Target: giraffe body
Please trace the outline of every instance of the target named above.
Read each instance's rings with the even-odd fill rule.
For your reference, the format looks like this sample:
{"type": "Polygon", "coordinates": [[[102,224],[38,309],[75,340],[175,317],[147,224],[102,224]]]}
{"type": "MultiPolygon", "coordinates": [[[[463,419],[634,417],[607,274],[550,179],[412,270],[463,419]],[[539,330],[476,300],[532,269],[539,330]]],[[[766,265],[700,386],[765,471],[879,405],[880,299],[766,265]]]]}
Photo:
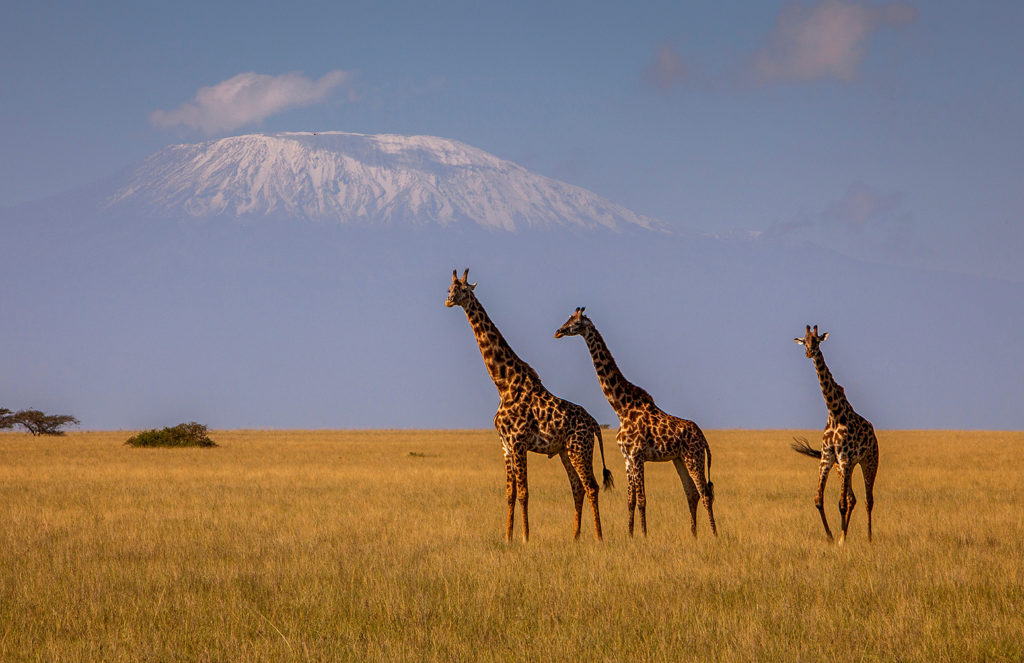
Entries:
{"type": "Polygon", "coordinates": [[[579,539],[584,497],[591,503],[596,539],[602,539],[598,500],[599,487],[592,468],[595,441],[600,447],[605,488],[612,487],[612,475],[604,465],[603,439],[597,421],[579,405],[554,396],[543,385],[536,371],[514,353],[473,293],[475,285],[468,283],[468,269],[460,280],[454,271],[446,306],[462,306],[475,335],[486,368],[499,393],[500,403],[494,418],[494,425],[501,440],[505,459],[507,512],[506,539],[512,540],[515,506],[518,500],[521,509],[524,541],[529,538],[527,463],[527,452],[545,454],[550,458],[558,454],[567,474],[575,503],[575,523],[574,538],[579,539]]]}
{"type": "Polygon", "coordinates": [[[555,334],[556,338],[573,335],[582,336],[587,344],[604,394],[621,421],[616,440],[625,460],[628,484],[627,504],[629,534],[633,535],[635,510],[639,509],[642,534],[647,535],[644,466],[647,462],[673,462],[684,488],[691,517],[691,532],[696,538],[696,515],[698,503],[702,501],[708,514],[712,533],[717,535],[713,509],[714,494],[713,485],[705,474],[705,462],[709,477],[711,458],[710,448],[702,431],[694,422],[671,415],[661,410],[645,390],[629,382],[623,377],[603,339],[590,319],[583,314],[584,308],[579,308],[555,334]]]}
{"type": "Polygon", "coordinates": [[[814,501],[829,540],[833,539],[824,509],[824,493],[829,473],[833,467],[837,468],[841,484],[839,504],[841,519],[840,544],[845,541],[856,500],[851,483],[854,468],[860,464],[864,480],[869,542],[872,536],[873,487],[878,467],[878,443],[872,424],[853,409],[846,397],[844,389],[836,383],[826,364],[819,345],[828,338],[828,331],[819,337],[817,325],[812,329],[808,324],[804,337],[794,338],[795,342],[804,346],[806,356],[813,360],[829,415],[822,436],[821,451],[816,451],[804,441],[793,445],[794,449],[800,453],[820,459],[818,486],[814,501]]]}

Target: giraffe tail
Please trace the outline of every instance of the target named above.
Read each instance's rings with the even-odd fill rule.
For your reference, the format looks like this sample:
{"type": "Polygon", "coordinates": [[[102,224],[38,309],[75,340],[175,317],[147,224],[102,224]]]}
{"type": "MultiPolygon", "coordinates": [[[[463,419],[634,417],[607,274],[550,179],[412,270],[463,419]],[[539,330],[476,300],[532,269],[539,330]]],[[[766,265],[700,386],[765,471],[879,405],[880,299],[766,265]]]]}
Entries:
{"type": "Polygon", "coordinates": [[[822,452],[811,447],[805,438],[798,438],[794,437],[794,441],[791,445],[792,449],[801,454],[820,459],[822,456],[822,452]]]}
{"type": "Polygon", "coordinates": [[[612,473],[606,468],[603,441],[603,437],[601,433],[600,427],[595,429],[595,435],[597,439],[601,455],[603,474],[603,486],[605,490],[614,488],[614,482],[612,473]]]}
{"type": "Polygon", "coordinates": [[[710,448],[705,439],[705,448],[704,448],[706,456],[706,472],[707,480],[706,484],[709,500],[714,501],[714,486],[711,480],[710,475],[712,457],[710,448]]]}

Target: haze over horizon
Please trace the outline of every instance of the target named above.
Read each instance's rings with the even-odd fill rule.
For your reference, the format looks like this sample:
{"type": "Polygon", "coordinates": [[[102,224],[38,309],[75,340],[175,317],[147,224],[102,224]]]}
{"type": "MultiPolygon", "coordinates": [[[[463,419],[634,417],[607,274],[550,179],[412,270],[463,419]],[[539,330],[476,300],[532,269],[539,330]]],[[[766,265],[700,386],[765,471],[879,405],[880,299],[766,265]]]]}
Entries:
{"type": "Polygon", "coordinates": [[[450,336],[466,321],[425,306],[454,266],[490,276],[483,304],[510,328],[510,342],[563,396],[600,410],[585,363],[564,364],[579,348],[530,341],[578,305],[603,312],[637,378],[665,408],[713,425],[816,425],[813,375],[799,358],[773,354],[808,322],[831,327],[835,352],[851,352],[837,379],[884,414],[876,425],[1021,427],[1020,352],[1013,343],[1024,317],[1018,290],[1024,282],[1024,82],[1016,69],[1023,53],[1024,5],[951,3],[812,1],[693,7],[613,4],[291,6],[288,10],[224,2],[170,7],[13,6],[0,33],[0,221],[12,251],[4,266],[3,299],[10,312],[1,327],[14,356],[0,357],[0,405],[76,411],[75,396],[91,392],[87,400],[107,425],[147,399],[177,403],[123,421],[129,428],[199,409],[215,425],[273,425],[239,394],[220,408],[208,402],[235,382],[307,379],[294,365],[254,367],[239,348],[272,355],[304,352],[289,347],[297,333],[309,345],[300,364],[316,373],[318,361],[355,367],[360,380],[378,379],[371,397],[323,372],[310,382],[315,404],[293,406],[287,423],[390,425],[387,411],[369,405],[398,383],[437,380],[473,404],[467,413],[435,394],[433,406],[413,404],[391,424],[489,425],[476,348],[450,336]],[[241,235],[216,224],[186,229],[154,223],[153,206],[136,219],[137,233],[112,224],[127,215],[61,211],[64,224],[35,235],[35,210],[80,189],[98,190],[128,173],[145,174],[132,191],[160,191],[194,219],[196,210],[260,210],[259,204],[293,220],[329,212],[364,219],[370,226],[395,220],[505,228],[524,238],[318,234],[292,225],[298,236],[247,227],[241,235]],[[297,141],[272,169],[266,151],[250,159],[227,155],[213,170],[189,172],[186,159],[240,136],[321,135],[299,149],[297,141]],[[321,153],[329,132],[391,137],[406,150],[411,136],[435,138],[403,168],[381,159],[378,149],[338,143],[321,153]],[[530,239],[530,226],[664,228],[673,240],[606,238],[600,231],[580,239],[530,239]],[[168,389],[147,392],[156,373],[177,367],[191,352],[207,364],[184,369],[193,379],[221,379],[219,387],[188,397],[168,389]],[[373,343],[399,342],[401,325],[431,325],[409,355],[450,342],[453,364],[401,359],[373,343]],[[657,355],[686,366],[693,354],[707,353],[719,322],[743,327],[723,331],[733,356],[719,369],[708,357],[693,357],[695,375],[659,376],[657,355]],[[345,327],[361,343],[334,350],[309,308],[329,299],[340,310],[319,321],[345,327]],[[727,404],[729,384],[741,378],[765,400],[747,411],[727,404]],[[383,285],[406,288],[396,299],[419,318],[387,312],[383,285]],[[351,415],[331,414],[331,390],[349,390],[351,415]],[[789,412],[785,397],[771,390],[798,388],[809,403],[789,412]],[[378,284],[357,272],[382,263],[395,271],[378,284]],[[100,355],[129,347],[139,363],[116,357],[108,374],[100,355]],[[464,151],[466,169],[445,166],[445,150],[464,151]],[[265,319],[270,301],[293,316],[286,321],[265,319]],[[378,161],[352,170],[360,149],[378,161]],[[233,313],[204,335],[201,321],[233,313]],[[233,348],[231,333],[261,333],[233,348]],[[358,324],[389,328],[375,337],[358,324]],[[91,246],[102,265],[75,247],[91,246]],[[179,307],[180,320],[160,307],[179,307]],[[225,267],[200,265],[198,255],[225,267]]]}

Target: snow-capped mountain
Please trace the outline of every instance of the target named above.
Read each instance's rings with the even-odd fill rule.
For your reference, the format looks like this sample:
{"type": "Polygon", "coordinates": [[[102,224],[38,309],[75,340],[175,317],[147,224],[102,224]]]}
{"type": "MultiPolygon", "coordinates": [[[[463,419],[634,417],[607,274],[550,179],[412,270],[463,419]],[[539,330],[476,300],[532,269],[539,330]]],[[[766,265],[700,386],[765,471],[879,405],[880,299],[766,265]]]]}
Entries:
{"type": "Polygon", "coordinates": [[[529,172],[523,167],[457,141],[429,136],[371,135],[339,132],[290,132],[238,136],[192,144],[174,145],[157,152],[132,169],[102,205],[109,210],[140,209],[153,216],[228,217],[287,217],[330,223],[449,225],[469,222],[491,230],[514,231],[532,227],[555,228],[659,229],[660,222],[634,213],[581,188],[529,172]]]}
{"type": "Polygon", "coordinates": [[[554,340],[551,335],[575,306],[586,305],[627,372],[673,412],[693,414],[707,427],[798,428],[820,421],[820,389],[791,340],[810,322],[833,332],[833,359],[844,368],[844,387],[885,428],[1022,428],[1024,416],[1019,404],[990,395],[1018,390],[1024,345],[1001,341],[997,354],[976,341],[976,325],[950,324],[950,311],[1010,336],[1024,326],[1018,283],[853,259],[803,241],[736,241],[679,232],[649,232],[655,224],[580,189],[547,179],[467,146],[441,139],[341,134],[285,134],[233,138],[166,149],[119,176],[33,204],[1,211],[0,314],[0,399],[75,414],[88,429],[148,428],[197,419],[216,427],[379,428],[489,427],[496,397],[463,314],[443,306],[452,270],[469,268],[479,296],[512,347],[534,366],[552,391],[580,403],[603,422],[614,422],[584,345],[554,340]],[[897,319],[914,342],[892,348],[877,344],[879,330],[897,319]],[[537,226],[570,232],[528,231],[537,226]]]}

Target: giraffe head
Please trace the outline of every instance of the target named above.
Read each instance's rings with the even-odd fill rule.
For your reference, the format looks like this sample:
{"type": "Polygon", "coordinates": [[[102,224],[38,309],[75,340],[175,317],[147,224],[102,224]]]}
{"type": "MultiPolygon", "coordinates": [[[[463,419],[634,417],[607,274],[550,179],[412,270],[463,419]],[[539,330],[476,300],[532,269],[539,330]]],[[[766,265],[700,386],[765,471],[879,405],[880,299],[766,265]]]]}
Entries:
{"type": "Polygon", "coordinates": [[[819,351],[819,345],[828,338],[829,332],[819,335],[817,324],[812,329],[810,325],[806,325],[805,337],[800,337],[794,338],[795,342],[804,346],[806,356],[811,359],[815,353],[819,351]]]}
{"type": "Polygon", "coordinates": [[[585,307],[578,307],[565,323],[555,332],[554,336],[556,339],[564,336],[583,335],[584,331],[587,327],[592,326],[591,320],[584,315],[585,307]]]}
{"type": "Polygon", "coordinates": [[[468,267],[460,280],[457,275],[457,271],[453,269],[452,279],[447,298],[445,302],[445,307],[460,306],[464,306],[475,296],[471,293],[476,286],[476,283],[468,283],[468,267]]]}

